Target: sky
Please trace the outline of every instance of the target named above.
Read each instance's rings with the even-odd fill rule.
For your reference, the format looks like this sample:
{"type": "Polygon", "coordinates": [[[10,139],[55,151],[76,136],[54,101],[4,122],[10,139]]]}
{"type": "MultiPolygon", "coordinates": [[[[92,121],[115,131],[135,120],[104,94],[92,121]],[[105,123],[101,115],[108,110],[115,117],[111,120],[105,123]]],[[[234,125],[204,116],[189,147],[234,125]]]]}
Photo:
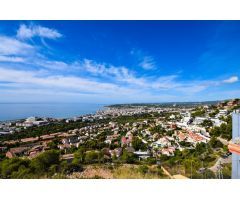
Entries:
{"type": "Polygon", "coordinates": [[[8,103],[23,102],[46,102],[103,103],[107,104],[116,103],[146,103],[169,102],[203,101],[220,100],[240,97],[240,21],[0,21],[0,102],[8,103]]]}

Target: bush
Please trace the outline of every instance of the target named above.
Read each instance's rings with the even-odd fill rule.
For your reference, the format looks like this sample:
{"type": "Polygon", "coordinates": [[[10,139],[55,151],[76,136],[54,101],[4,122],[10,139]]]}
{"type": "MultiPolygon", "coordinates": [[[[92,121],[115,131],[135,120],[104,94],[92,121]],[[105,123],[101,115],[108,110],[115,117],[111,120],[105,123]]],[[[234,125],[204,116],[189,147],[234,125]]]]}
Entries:
{"type": "Polygon", "coordinates": [[[210,132],[210,135],[213,136],[217,137],[221,136],[221,137],[226,139],[229,140],[232,138],[232,120],[231,116],[228,116],[226,120],[224,120],[228,123],[226,124],[221,124],[221,126],[219,127],[213,127],[210,132]]]}
{"type": "Polygon", "coordinates": [[[137,158],[136,157],[133,153],[129,153],[125,150],[124,149],[122,156],[121,155],[121,160],[126,163],[131,164],[135,163],[137,158]]]}
{"type": "Polygon", "coordinates": [[[223,178],[226,179],[231,179],[231,164],[225,164],[223,167],[222,171],[223,175],[223,178]]]}
{"type": "Polygon", "coordinates": [[[71,164],[68,164],[66,169],[65,170],[66,173],[69,174],[75,172],[79,172],[83,171],[83,169],[82,165],[73,163],[69,163],[71,164]]]}
{"type": "Polygon", "coordinates": [[[145,160],[146,163],[151,165],[156,164],[156,158],[150,157],[145,160]]]}
{"type": "Polygon", "coordinates": [[[103,154],[101,152],[95,151],[88,151],[90,152],[86,152],[85,159],[85,163],[90,163],[99,162],[103,161],[103,154]]]}
{"type": "Polygon", "coordinates": [[[148,166],[144,165],[142,165],[138,167],[139,172],[142,174],[146,174],[148,171],[148,166]]]}
{"type": "Polygon", "coordinates": [[[215,179],[216,177],[215,173],[212,171],[208,169],[205,171],[205,178],[208,179],[215,179]]]}
{"type": "Polygon", "coordinates": [[[214,136],[210,139],[209,144],[210,144],[212,148],[223,148],[223,144],[220,142],[222,141],[220,141],[215,137],[214,136]]]}

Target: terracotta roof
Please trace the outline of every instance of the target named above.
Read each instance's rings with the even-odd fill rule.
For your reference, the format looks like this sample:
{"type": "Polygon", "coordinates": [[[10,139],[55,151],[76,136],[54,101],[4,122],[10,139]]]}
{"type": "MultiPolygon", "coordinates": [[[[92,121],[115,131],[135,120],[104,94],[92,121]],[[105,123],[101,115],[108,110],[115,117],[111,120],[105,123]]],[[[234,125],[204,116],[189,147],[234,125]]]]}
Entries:
{"type": "Polygon", "coordinates": [[[188,132],[189,136],[190,137],[196,141],[199,142],[197,141],[202,141],[204,138],[197,134],[193,132],[190,131],[188,132]]]}
{"type": "Polygon", "coordinates": [[[179,131],[177,135],[178,136],[180,140],[185,140],[186,138],[186,136],[183,132],[179,131]]]}
{"type": "Polygon", "coordinates": [[[15,154],[17,153],[21,153],[29,149],[29,147],[17,147],[15,148],[10,148],[10,150],[9,151],[15,154]]]}
{"type": "Polygon", "coordinates": [[[30,137],[32,138],[27,138],[21,139],[21,142],[33,142],[38,140],[40,138],[38,137],[33,138],[35,137],[30,137]]]}
{"type": "Polygon", "coordinates": [[[39,137],[44,140],[47,139],[52,139],[56,137],[53,135],[43,135],[39,137]]]}

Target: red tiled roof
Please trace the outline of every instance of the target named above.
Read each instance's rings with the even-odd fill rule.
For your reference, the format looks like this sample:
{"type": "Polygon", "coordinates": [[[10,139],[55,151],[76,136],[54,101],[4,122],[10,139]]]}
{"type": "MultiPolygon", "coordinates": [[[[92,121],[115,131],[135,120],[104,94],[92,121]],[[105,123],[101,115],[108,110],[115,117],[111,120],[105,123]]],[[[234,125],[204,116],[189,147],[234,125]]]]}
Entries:
{"type": "Polygon", "coordinates": [[[185,140],[186,138],[186,136],[183,132],[179,131],[178,134],[177,134],[180,140],[185,140]]]}
{"type": "Polygon", "coordinates": [[[188,132],[189,136],[190,137],[196,141],[202,141],[204,138],[197,134],[193,132],[190,131],[188,132]]]}
{"type": "Polygon", "coordinates": [[[40,138],[36,137],[37,138],[32,137],[31,138],[27,138],[21,139],[21,142],[33,142],[38,140],[40,138]]]}

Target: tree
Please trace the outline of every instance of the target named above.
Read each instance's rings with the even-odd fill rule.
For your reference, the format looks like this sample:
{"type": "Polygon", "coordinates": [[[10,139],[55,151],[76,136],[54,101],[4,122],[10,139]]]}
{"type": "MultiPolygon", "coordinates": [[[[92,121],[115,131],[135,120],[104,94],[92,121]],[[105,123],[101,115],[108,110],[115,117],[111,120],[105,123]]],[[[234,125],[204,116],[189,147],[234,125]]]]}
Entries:
{"type": "Polygon", "coordinates": [[[53,149],[57,150],[58,148],[59,141],[55,139],[56,140],[54,140],[47,144],[49,145],[46,145],[51,148],[49,149],[53,149]]]}
{"type": "Polygon", "coordinates": [[[29,165],[30,161],[27,159],[16,158],[12,158],[10,159],[5,159],[5,160],[1,162],[0,167],[1,174],[2,178],[16,178],[19,171],[23,171],[23,169],[25,169],[29,167],[29,165]]]}
{"type": "Polygon", "coordinates": [[[226,139],[229,140],[232,138],[232,120],[231,116],[228,116],[226,120],[227,124],[225,123],[221,124],[220,127],[213,127],[210,132],[211,137],[212,136],[216,136],[217,137],[221,136],[221,137],[226,139]]]}
{"type": "Polygon", "coordinates": [[[195,154],[198,155],[199,155],[203,154],[206,150],[206,144],[204,143],[197,143],[195,150],[195,154]]]}
{"type": "Polygon", "coordinates": [[[163,135],[165,131],[164,130],[161,125],[158,125],[154,127],[149,130],[154,133],[160,133],[158,134],[163,135]]]}
{"type": "Polygon", "coordinates": [[[220,127],[213,127],[210,132],[211,137],[212,136],[219,137],[221,135],[221,131],[220,127]]]}
{"type": "Polygon", "coordinates": [[[74,156],[73,163],[77,164],[85,162],[84,161],[85,155],[85,151],[86,151],[84,147],[80,147],[74,154],[74,156]]]}
{"type": "Polygon", "coordinates": [[[205,110],[203,109],[197,109],[195,112],[191,113],[191,116],[193,117],[197,117],[200,116],[198,117],[204,116],[205,112],[205,110]]]}
{"type": "Polygon", "coordinates": [[[180,144],[180,145],[184,147],[191,147],[192,145],[190,142],[182,141],[178,143],[180,144]]]}
{"type": "Polygon", "coordinates": [[[86,152],[85,159],[85,163],[90,163],[99,162],[103,160],[103,154],[101,152],[97,151],[88,151],[90,152],[86,152]]]}
{"type": "Polygon", "coordinates": [[[32,172],[30,168],[24,167],[26,166],[21,165],[18,170],[19,171],[15,171],[11,174],[11,178],[14,179],[29,179],[36,178],[36,175],[32,172]]]}
{"type": "Polygon", "coordinates": [[[210,144],[212,148],[223,148],[223,144],[215,137],[214,136],[210,139],[209,144],[210,144]]]}
{"type": "Polygon", "coordinates": [[[30,137],[34,137],[42,135],[51,133],[62,132],[75,129],[76,128],[80,128],[85,126],[89,124],[84,122],[78,122],[80,121],[67,123],[64,121],[60,121],[62,122],[55,123],[51,123],[47,125],[41,126],[37,126],[30,127],[26,129],[22,129],[18,134],[16,134],[0,135],[0,140],[3,141],[9,140],[13,140],[30,137]]]}
{"type": "Polygon", "coordinates": [[[136,158],[134,154],[132,153],[130,153],[125,150],[124,149],[122,156],[121,155],[121,160],[126,163],[133,164],[135,162],[136,158]]]}
{"type": "Polygon", "coordinates": [[[135,150],[139,151],[137,150],[146,150],[147,148],[147,147],[142,141],[142,140],[137,137],[134,137],[132,141],[132,146],[135,150]]]}
{"type": "Polygon", "coordinates": [[[89,149],[98,149],[99,148],[98,143],[98,141],[96,140],[89,140],[87,141],[86,141],[84,145],[89,149]]]}
{"type": "Polygon", "coordinates": [[[213,112],[209,113],[210,118],[211,117],[215,117],[215,114],[216,116],[219,112],[218,108],[217,110],[216,108],[213,112]]]}
{"type": "Polygon", "coordinates": [[[198,170],[201,166],[201,161],[199,159],[192,157],[190,158],[183,159],[185,160],[183,162],[184,166],[186,175],[190,176],[188,177],[197,178],[201,178],[200,174],[197,173],[198,170]]]}
{"type": "Polygon", "coordinates": [[[172,136],[174,133],[174,131],[172,130],[170,130],[166,132],[167,137],[168,136],[172,136]]]}
{"type": "Polygon", "coordinates": [[[52,164],[49,168],[49,170],[48,170],[51,175],[53,175],[58,172],[59,169],[59,165],[55,164],[53,166],[52,164]]]}
{"type": "Polygon", "coordinates": [[[223,174],[223,178],[226,179],[231,179],[231,173],[232,169],[231,168],[231,164],[224,164],[222,171],[223,174]]]}
{"type": "Polygon", "coordinates": [[[202,123],[201,125],[208,128],[213,126],[213,122],[210,120],[205,119],[202,123]]]}
{"type": "Polygon", "coordinates": [[[41,154],[32,160],[31,165],[35,172],[41,174],[48,171],[48,170],[51,166],[52,165],[58,165],[60,162],[60,155],[58,151],[54,150],[50,150],[41,154]]]}

